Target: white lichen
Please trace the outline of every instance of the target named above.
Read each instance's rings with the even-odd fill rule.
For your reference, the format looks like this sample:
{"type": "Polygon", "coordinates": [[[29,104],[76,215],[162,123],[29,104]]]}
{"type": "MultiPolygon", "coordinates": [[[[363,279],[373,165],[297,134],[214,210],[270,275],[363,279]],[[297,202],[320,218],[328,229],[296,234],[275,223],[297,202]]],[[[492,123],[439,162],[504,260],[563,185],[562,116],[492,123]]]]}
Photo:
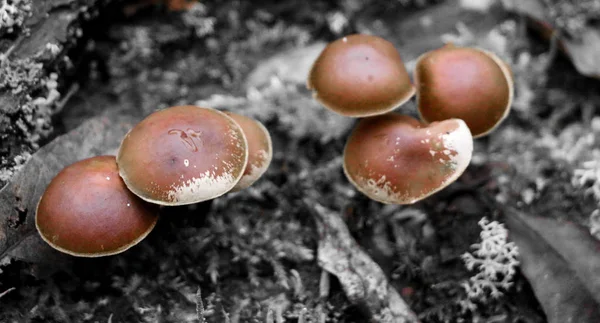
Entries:
{"type": "Polygon", "coordinates": [[[0,273],[2,273],[2,267],[7,266],[11,263],[11,258],[9,256],[5,256],[7,257],[0,258],[0,273]]]}
{"type": "Polygon", "coordinates": [[[187,26],[193,28],[197,37],[200,38],[210,35],[214,33],[214,27],[216,22],[216,18],[208,16],[208,11],[205,5],[199,2],[193,4],[191,8],[185,11],[182,16],[183,23],[187,26]]]}
{"type": "Polygon", "coordinates": [[[582,160],[589,160],[594,150],[598,148],[600,143],[597,139],[600,135],[600,117],[593,117],[589,128],[578,124],[567,125],[557,136],[547,130],[543,132],[539,140],[538,146],[549,149],[552,158],[566,161],[567,163],[577,165],[582,160]]]}
{"type": "Polygon", "coordinates": [[[461,301],[461,305],[465,311],[472,311],[476,310],[477,306],[475,302],[485,302],[490,298],[498,298],[503,295],[503,291],[509,290],[513,283],[513,278],[516,272],[516,268],[519,264],[518,258],[518,249],[515,243],[507,241],[508,232],[502,223],[495,221],[490,222],[485,216],[478,223],[482,229],[480,234],[481,242],[471,246],[475,250],[471,253],[467,252],[461,256],[467,269],[471,271],[477,270],[476,274],[462,284],[467,296],[467,300],[461,301]]]}
{"type": "Polygon", "coordinates": [[[0,186],[5,183],[9,181],[24,165],[32,156],[29,152],[23,152],[22,154],[18,155],[13,158],[13,166],[5,168],[0,169],[0,186]]]}
{"type": "Polygon", "coordinates": [[[593,196],[600,205],[600,150],[595,150],[593,159],[582,163],[581,168],[575,169],[573,174],[572,181],[573,186],[580,188],[586,188],[585,193],[593,196]]]}
{"type": "Polygon", "coordinates": [[[443,43],[450,43],[455,44],[460,46],[464,46],[474,43],[475,39],[474,33],[467,26],[464,22],[460,21],[455,24],[456,33],[450,33],[442,34],[440,37],[443,43]]]}
{"type": "Polygon", "coordinates": [[[32,15],[31,8],[32,10],[32,0],[0,0],[0,31],[5,31],[9,33],[13,32],[15,28],[22,26],[24,22],[28,17],[32,15]]]}
{"type": "Polygon", "coordinates": [[[600,150],[593,150],[593,159],[582,163],[580,168],[574,170],[572,181],[573,186],[579,188],[585,188],[585,194],[593,196],[596,201],[599,208],[594,211],[590,216],[589,222],[590,234],[600,240],[600,150]]]}
{"type": "Polygon", "coordinates": [[[3,55],[0,58],[0,89],[5,89],[9,90],[14,94],[19,94],[29,87],[38,84],[43,67],[43,64],[35,62],[29,59],[10,59],[3,55]]]}
{"type": "Polygon", "coordinates": [[[47,43],[45,48],[53,57],[57,56],[60,53],[61,49],[60,45],[59,44],[51,43],[47,43]]]}
{"type": "Polygon", "coordinates": [[[46,96],[38,97],[32,100],[32,104],[33,104],[37,107],[49,107],[56,103],[61,96],[61,93],[57,90],[58,86],[58,75],[55,73],[51,73],[48,78],[44,79],[42,82],[46,88],[47,92],[46,96]]]}
{"type": "Polygon", "coordinates": [[[340,11],[335,11],[330,13],[329,12],[326,17],[329,28],[333,33],[338,35],[342,33],[344,30],[349,24],[348,18],[340,11]]]}

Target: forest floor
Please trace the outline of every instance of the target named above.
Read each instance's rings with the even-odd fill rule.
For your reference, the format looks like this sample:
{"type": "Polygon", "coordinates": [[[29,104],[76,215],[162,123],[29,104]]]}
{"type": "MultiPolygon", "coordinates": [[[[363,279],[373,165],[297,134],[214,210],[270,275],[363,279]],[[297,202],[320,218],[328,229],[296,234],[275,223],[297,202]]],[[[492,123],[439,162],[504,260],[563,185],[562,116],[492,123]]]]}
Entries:
{"type": "MultiPolygon", "coordinates": [[[[55,141],[67,147],[87,138],[73,139],[79,131],[90,136],[106,136],[85,122],[117,122],[121,116],[134,121],[160,108],[190,104],[226,109],[257,118],[267,126],[273,139],[274,159],[267,173],[252,188],[197,205],[163,208],[156,228],[143,242],[124,253],[110,257],[83,259],[56,254],[38,242],[0,254],[0,322],[375,322],[367,293],[356,296],[317,253],[326,249],[320,217],[332,214],[343,219],[352,237],[342,243],[349,253],[365,251],[421,322],[549,322],[553,314],[546,313],[536,282],[518,269],[507,286],[492,296],[489,290],[473,297],[465,286],[478,272],[467,268],[463,255],[481,243],[482,219],[506,223],[504,207],[553,220],[573,222],[588,232],[600,232],[599,202],[600,192],[600,81],[583,75],[556,44],[533,30],[527,20],[497,4],[483,12],[448,1],[398,1],[395,5],[367,7],[362,1],[206,1],[178,10],[173,0],[161,5],[151,1],[128,2],[110,6],[82,30],[83,49],[77,49],[76,70],[66,81],[58,75],[61,93],[72,93],[61,108],[50,113],[51,131],[44,130],[39,150],[23,151],[19,160],[3,162],[1,181],[11,183],[33,155],[52,160],[53,149],[43,147],[55,141]],[[417,56],[448,41],[492,50],[512,65],[516,87],[515,101],[509,117],[489,136],[475,140],[473,161],[457,182],[429,198],[409,206],[383,205],[364,197],[346,180],[341,167],[342,150],[356,120],[335,115],[315,102],[304,84],[306,72],[326,42],[357,32],[379,35],[395,44],[411,71],[417,56]]],[[[397,111],[416,116],[414,100],[397,111]]]]}

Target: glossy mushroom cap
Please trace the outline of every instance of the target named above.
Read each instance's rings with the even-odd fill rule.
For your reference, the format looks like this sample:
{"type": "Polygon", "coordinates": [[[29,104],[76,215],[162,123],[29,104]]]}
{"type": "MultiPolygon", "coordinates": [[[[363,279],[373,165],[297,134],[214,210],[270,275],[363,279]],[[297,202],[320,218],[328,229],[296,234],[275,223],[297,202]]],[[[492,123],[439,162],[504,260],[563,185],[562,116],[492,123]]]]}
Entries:
{"type": "Polygon", "coordinates": [[[263,124],[256,120],[242,115],[231,112],[224,112],[230,117],[236,121],[244,133],[248,143],[248,161],[243,176],[231,191],[238,191],[246,188],[250,186],[264,174],[270,165],[272,158],[272,143],[270,135],[268,131],[263,124]]]}
{"type": "Polygon", "coordinates": [[[364,117],[382,114],[390,111],[405,103],[414,95],[415,91],[400,55],[393,44],[379,37],[360,34],[356,34],[339,39],[329,44],[323,51],[314,63],[309,74],[307,84],[308,88],[313,90],[313,97],[323,105],[333,111],[345,116],[356,117],[364,117]]]}
{"type": "Polygon", "coordinates": [[[144,200],[163,205],[179,205],[190,204],[213,199],[231,190],[238,182],[242,176],[248,159],[248,146],[244,133],[235,121],[224,113],[214,109],[194,106],[177,106],[153,113],[136,125],[123,139],[117,158],[120,174],[129,189],[144,200]]]}
{"type": "Polygon", "coordinates": [[[35,220],[37,229],[43,239],[52,247],[62,252],[76,256],[87,257],[95,257],[111,255],[122,252],[135,245],[148,235],[155,225],[158,219],[156,207],[143,201],[128,190],[119,176],[115,156],[99,156],[83,160],[66,167],[51,181],[38,204],[35,220]]]}
{"type": "Polygon", "coordinates": [[[427,122],[439,121],[452,118],[458,118],[464,120],[469,127],[474,137],[480,137],[489,133],[505,119],[509,113],[513,98],[513,81],[510,69],[506,63],[492,53],[478,49],[451,45],[447,45],[439,49],[431,51],[423,55],[418,59],[414,75],[414,79],[417,90],[418,109],[422,119],[427,122]]]}
{"type": "Polygon", "coordinates": [[[353,131],[346,145],[344,153],[344,171],[349,180],[360,191],[372,199],[383,203],[396,204],[411,204],[431,195],[455,181],[467,167],[472,156],[473,140],[470,131],[461,119],[451,119],[426,125],[411,117],[393,113],[361,120],[353,131]]]}

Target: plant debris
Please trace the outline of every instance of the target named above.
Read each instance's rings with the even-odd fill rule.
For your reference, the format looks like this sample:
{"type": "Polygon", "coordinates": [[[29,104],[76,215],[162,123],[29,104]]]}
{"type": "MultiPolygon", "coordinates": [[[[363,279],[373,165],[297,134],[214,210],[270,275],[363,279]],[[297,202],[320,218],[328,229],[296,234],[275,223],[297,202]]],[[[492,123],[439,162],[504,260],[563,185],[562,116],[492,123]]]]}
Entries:
{"type": "Polygon", "coordinates": [[[45,188],[52,178],[64,167],[82,159],[98,155],[115,153],[123,135],[131,128],[134,121],[132,117],[114,115],[109,117],[101,117],[87,121],[78,128],[67,134],[56,139],[36,152],[22,168],[19,173],[12,178],[10,183],[0,191],[0,232],[0,259],[4,256],[6,252],[12,249],[28,235],[35,232],[34,217],[37,204],[45,188]]]}
{"type": "Polygon", "coordinates": [[[558,222],[554,220],[531,216],[512,210],[508,210],[507,221],[511,234],[511,238],[518,246],[521,253],[521,269],[531,284],[545,312],[549,323],[568,322],[600,322],[600,284],[597,278],[600,273],[600,256],[597,252],[600,248],[600,241],[596,240],[587,232],[573,223],[558,222]]]}
{"type": "Polygon", "coordinates": [[[416,316],[402,299],[398,293],[388,282],[383,272],[373,260],[363,251],[358,246],[349,233],[341,218],[329,210],[309,200],[305,203],[314,207],[313,214],[315,218],[320,237],[318,251],[319,265],[338,278],[351,302],[358,304],[367,311],[371,322],[396,322],[400,323],[407,322],[417,322],[416,316]]]}

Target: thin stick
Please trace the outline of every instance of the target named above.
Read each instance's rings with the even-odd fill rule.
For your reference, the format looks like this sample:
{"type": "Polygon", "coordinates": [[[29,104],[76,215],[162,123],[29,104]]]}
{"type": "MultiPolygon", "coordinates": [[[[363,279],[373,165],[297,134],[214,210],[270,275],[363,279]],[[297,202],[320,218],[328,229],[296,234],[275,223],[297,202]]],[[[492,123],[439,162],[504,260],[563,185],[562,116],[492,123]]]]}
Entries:
{"type": "Polygon", "coordinates": [[[16,287],[12,287],[10,288],[5,291],[1,293],[0,294],[0,298],[1,298],[10,292],[16,289],[14,288],[16,287]]]}

